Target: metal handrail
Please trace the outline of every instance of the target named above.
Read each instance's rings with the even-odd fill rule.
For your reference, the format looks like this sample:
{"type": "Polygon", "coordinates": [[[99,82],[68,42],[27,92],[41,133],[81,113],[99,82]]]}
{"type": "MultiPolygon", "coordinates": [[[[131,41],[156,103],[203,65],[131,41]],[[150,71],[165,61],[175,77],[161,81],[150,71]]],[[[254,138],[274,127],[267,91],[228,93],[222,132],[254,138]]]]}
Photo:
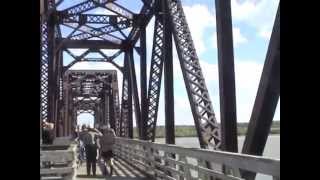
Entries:
{"type": "Polygon", "coordinates": [[[239,169],[267,175],[271,176],[275,179],[280,179],[280,159],[276,159],[258,156],[236,153],[203,149],[182,147],[174,145],[154,143],[146,141],[122,138],[117,137],[114,149],[116,156],[122,159],[151,175],[156,178],[162,178],[174,180],[175,179],[208,179],[211,177],[220,178],[218,179],[243,180],[240,176],[239,169]],[[231,170],[226,172],[222,170],[222,165],[231,170]],[[206,163],[210,163],[213,168],[208,170],[206,163]]]}

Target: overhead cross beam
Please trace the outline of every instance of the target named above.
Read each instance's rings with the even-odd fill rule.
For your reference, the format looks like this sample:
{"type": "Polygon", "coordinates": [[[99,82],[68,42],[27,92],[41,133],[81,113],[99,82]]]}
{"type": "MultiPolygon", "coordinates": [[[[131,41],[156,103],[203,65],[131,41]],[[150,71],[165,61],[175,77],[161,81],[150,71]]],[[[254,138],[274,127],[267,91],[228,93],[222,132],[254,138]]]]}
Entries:
{"type": "Polygon", "coordinates": [[[105,8],[121,16],[129,19],[133,19],[134,15],[134,13],[120,5],[114,2],[110,2],[109,0],[95,0],[95,2],[100,2],[95,4],[97,4],[97,6],[105,8]]]}
{"type": "Polygon", "coordinates": [[[99,24],[118,25],[126,24],[129,25],[134,23],[135,19],[128,19],[118,15],[111,15],[91,14],[81,14],[69,15],[61,13],[58,12],[57,14],[59,18],[59,23],[78,23],[83,24],[87,23],[92,24],[99,24]]]}
{"type": "MultiPolygon", "coordinates": [[[[76,23],[65,23],[64,25],[73,29],[78,28],[76,29],[86,34],[84,35],[79,37],[80,38],[79,40],[84,37],[84,39],[94,37],[107,41],[108,41],[115,44],[121,44],[123,40],[111,34],[107,34],[103,32],[102,32],[97,28],[92,27],[88,25],[84,25],[80,26],[76,23]]],[[[78,39],[76,38],[75,38],[76,40],[78,39]]],[[[77,37],[79,36],[75,36],[77,37]]],[[[104,42],[103,40],[102,42],[104,42]]]]}
{"type": "Polygon", "coordinates": [[[62,40],[57,40],[57,42],[63,42],[62,44],[62,48],[91,48],[108,49],[124,49],[122,48],[126,45],[124,44],[116,44],[111,42],[98,40],[78,40],[60,39],[62,40]]]}
{"type": "Polygon", "coordinates": [[[68,70],[70,68],[75,64],[78,62],[85,62],[83,61],[92,62],[108,62],[115,66],[118,69],[122,72],[123,71],[123,67],[121,67],[116,63],[113,60],[119,56],[122,52],[122,50],[120,50],[115,53],[111,56],[110,57],[106,55],[100,50],[95,50],[89,49],[87,50],[79,56],[76,56],[71,52],[67,49],[64,50],[68,53],[68,54],[74,58],[74,60],[68,64],[69,65],[64,66],[64,72],[68,70]],[[102,54],[103,58],[84,58],[91,52],[98,52],[101,56],[102,54]]]}

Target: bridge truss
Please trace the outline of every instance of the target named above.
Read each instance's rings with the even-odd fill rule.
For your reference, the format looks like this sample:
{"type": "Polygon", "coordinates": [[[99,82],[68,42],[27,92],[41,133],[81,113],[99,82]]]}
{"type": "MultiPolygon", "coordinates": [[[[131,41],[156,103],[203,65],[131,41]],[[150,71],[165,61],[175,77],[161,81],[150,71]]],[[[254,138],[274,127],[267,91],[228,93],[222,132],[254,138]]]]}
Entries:
{"type": "MultiPolygon", "coordinates": [[[[70,135],[75,117],[77,113],[86,112],[94,114],[97,123],[110,124],[115,130],[118,136],[133,138],[133,115],[134,113],[138,132],[138,138],[154,142],[155,138],[162,77],[164,75],[166,143],[174,144],[174,105],[172,47],[172,38],[175,44],[191,109],[201,148],[206,148],[237,152],[237,126],[233,47],[231,9],[230,1],[215,0],[217,29],[218,54],[221,120],[218,124],[212,104],[189,28],[182,5],[181,0],[137,0],[141,5],[140,11],[136,13],[114,0],[85,0],[64,9],[57,9],[63,1],[41,0],[41,6],[41,98],[41,116],[43,120],[55,123],[57,128],[62,123],[62,129],[56,128],[56,136],[70,135]],[[113,72],[85,71],[74,71],[69,69],[76,63],[85,61],[106,62],[115,66],[123,74],[121,98],[119,96],[117,75],[113,72]],[[149,80],[147,78],[146,37],[146,27],[153,16],[155,18],[152,53],[150,64],[149,80]],[[103,14],[89,13],[98,7],[112,12],[112,14],[103,14]],[[63,65],[63,53],[69,54],[74,60],[67,65],[63,65]],[[87,50],[80,55],[76,55],[69,50],[72,48],[83,48],[87,50]],[[140,78],[137,78],[134,63],[140,60],[140,78]],[[124,54],[124,62],[121,66],[113,60],[124,54]],[[87,58],[90,53],[98,53],[103,58],[87,58]],[[61,32],[62,25],[72,30],[66,35],[61,32]],[[104,53],[105,49],[118,50],[110,56],[104,53]],[[133,51],[139,53],[140,59],[134,59],[133,51]],[[84,95],[86,87],[90,93],[84,95]],[[140,80],[140,88],[136,83],[140,80]]],[[[279,76],[280,56],[280,42],[279,38],[280,10],[278,10],[258,91],[251,117],[247,135],[242,152],[244,153],[262,155],[275,110],[280,94],[279,76]]]]}

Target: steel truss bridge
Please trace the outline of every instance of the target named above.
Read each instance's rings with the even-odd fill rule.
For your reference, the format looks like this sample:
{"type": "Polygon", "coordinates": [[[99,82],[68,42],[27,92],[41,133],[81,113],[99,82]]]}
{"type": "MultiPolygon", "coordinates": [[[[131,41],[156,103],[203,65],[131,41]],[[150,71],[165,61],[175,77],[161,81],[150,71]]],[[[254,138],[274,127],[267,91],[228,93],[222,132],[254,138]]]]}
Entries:
{"type": "MultiPolygon", "coordinates": [[[[242,164],[236,160],[242,157],[250,164],[252,155],[257,157],[262,155],[270,129],[280,93],[280,4],[277,12],[260,81],[245,140],[242,151],[238,149],[234,63],[231,8],[231,1],[215,0],[218,56],[220,105],[221,123],[218,123],[216,117],[189,28],[182,5],[181,0],[135,0],[142,5],[137,13],[114,0],[84,0],[63,9],[59,7],[65,0],[40,0],[41,44],[41,115],[40,122],[45,121],[55,123],[55,137],[66,137],[72,134],[79,114],[86,112],[94,115],[94,122],[96,126],[108,125],[114,129],[118,137],[117,142],[130,143],[134,143],[140,146],[140,151],[149,155],[159,151],[169,152],[171,158],[176,158],[174,152],[183,154],[180,159],[192,154],[192,150],[182,150],[169,144],[175,144],[175,140],[173,72],[173,40],[175,45],[191,109],[195,127],[201,148],[210,150],[212,156],[205,150],[199,150],[197,158],[202,158],[204,168],[213,175],[214,165],[208,161],[216,156],[223,159],[220,178],[225,179],[241,178],[248,179],[254,179],[257,171],[251,163],[250,168],[234,165],[225,159],[233,156],[237,165],[242,164]],[[165,132],[167,146],[154,144],[157,123],[160,93],[162,78],[164,82],[165,132]],[[78,62],[101,62],[110,63],[122,73],[123,79],[119,80],[122,85],[121,95],[119,89],[117,70],[75,70],[69,69],[78,62]],[[146,41],[146,27],[154,16],[154,26],[153,43],[151,51],[150,72],[147,72],[146,41]],[[113,13],[103,14],[89,13],[98,7],[113,13]],[[133,119],[135,119],[138,133],[138,140],[133,140],[133,119]],[[70,63],[65,65],[63,54],[68,54],[73,59],[70,63]],[[140,65],[140,73],[137,78],[135,64],[138,60],[140,65]],[[71,49],[86,49],[80,55],[76,55],[71,49]],[[92,58],[86,57],[94,52],[103,58],[92,58]],[[115,61],[121,54],[124,58],[122,65],[115,61]],[[72,29],[67,34],[62,32],[62,26],[72,29]],[[103,50],[114,50],[113,54],[106,54],[103,50]],[[134,51],[138,52],[139,58],[134,60],[134,51]],[[146,144],[154,148],[148,151],[146,144]],[[236,153],[236,157],[227,153],[236,153]]],[[[280,164],[280,160],[270,160],[274,165],[264,172],[271,174],[276,179],[280,179],[280,164]]],[[[172,174],[160,168],[158,174],[166,174],[160,177],[174,178],[172,174]]],[[[117,151],[119,157],[125,158],[121,153],[121,147],[126,145],[120,144],[117,151]]],[[[156,168],[156,160],[148,163],[149,167],[156,168]]],[[[187,179],[192,179],[185,169],[183,176],[187,179]]],[[[139,159],[133,155],[126,158],[139,159]]]]}

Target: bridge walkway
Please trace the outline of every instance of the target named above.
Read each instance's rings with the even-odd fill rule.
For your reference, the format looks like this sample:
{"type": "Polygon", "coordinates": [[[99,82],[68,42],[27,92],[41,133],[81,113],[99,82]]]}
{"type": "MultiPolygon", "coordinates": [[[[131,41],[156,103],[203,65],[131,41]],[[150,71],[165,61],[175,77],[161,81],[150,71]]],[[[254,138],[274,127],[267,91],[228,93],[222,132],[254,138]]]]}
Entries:
{"type": "Polygon", "coordinates": [[[95,177],[91,176],[87,176],[86,171],[86,165],[84,162],[77,170],[76,180],[100,180],[104,179],[113,180],[146,180],[148,179],[146,175],[143,172],[136,168],[130,165],[124,161],[118,158],[115,158],[114,165],[114,170],[113,175],[114,176],[105,178],[102,174],[97,164],[97,170],[96,175],[95,177]]]}

